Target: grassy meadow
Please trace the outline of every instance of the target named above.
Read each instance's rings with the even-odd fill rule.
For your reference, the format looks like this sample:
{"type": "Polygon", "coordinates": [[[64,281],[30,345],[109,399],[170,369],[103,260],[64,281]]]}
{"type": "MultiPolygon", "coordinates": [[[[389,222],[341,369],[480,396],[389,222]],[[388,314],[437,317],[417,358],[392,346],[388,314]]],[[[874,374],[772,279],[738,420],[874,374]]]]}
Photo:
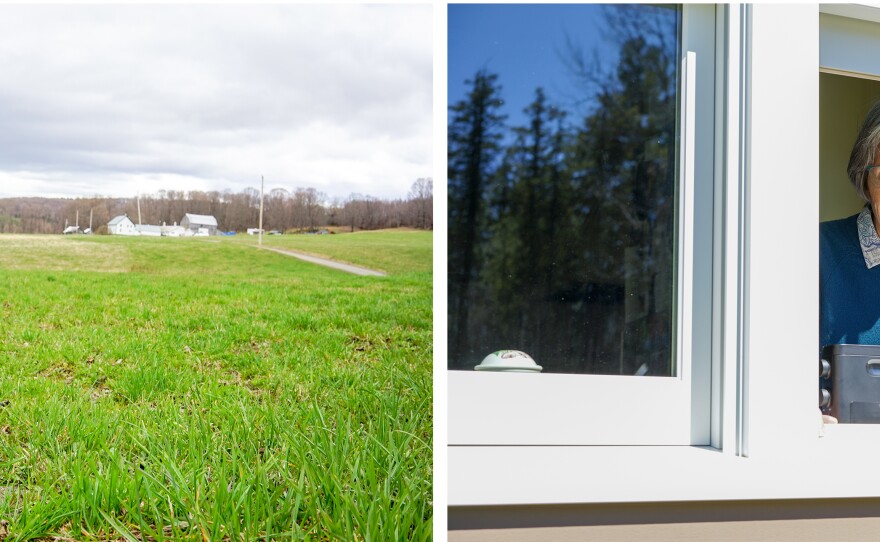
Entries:
{"type": "Polygon", "coordinates": [[[388,272],[388,277],[359,277],[253,247],[257,237],[163,238],[0,236],[0,540],[430,540],[432,528],[431,233],[390,231],[344,235],[263,237],[267,246],[298,250],[388,272]]]}
{"type": "MultiPolygon", "coordinates": [[[[410,271],[421,271],[430,272],[432,268],[432,248],[430,243],[414,243],[414,239],[428,234],[424,232],[387,230],[382,232],[360,232],[331,235],[263,235],[263,246],[297,251],[306,254],[358,265],[372,269],[389,273],[398,273],[410,271]]],[[[253,244],[257,242],[255,236],[236,236],[237,241],[253,244]]]]}

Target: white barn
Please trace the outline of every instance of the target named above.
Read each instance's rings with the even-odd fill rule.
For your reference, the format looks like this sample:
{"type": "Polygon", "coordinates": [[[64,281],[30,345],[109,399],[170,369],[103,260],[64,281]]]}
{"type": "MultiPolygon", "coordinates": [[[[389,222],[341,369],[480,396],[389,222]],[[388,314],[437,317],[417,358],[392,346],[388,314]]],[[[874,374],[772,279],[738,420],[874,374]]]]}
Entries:
{"type": "Polygon", "coordinates": [[[108,224],[108,233],[119,235],[128,235],[135,236],[140,235],[140,232],[136,230],[134,223],[125,215],[120,215],[113,218],[108,224]]]}
{"type": "Polygon", "coordinates": [[[218,223],[215,217],[210,215],[201,215],[186,213],[180,222],[180,226],[194,233],[198,233],[202,229],[207,230],[209,235],[215,235],[218,228],[218,223]]]}

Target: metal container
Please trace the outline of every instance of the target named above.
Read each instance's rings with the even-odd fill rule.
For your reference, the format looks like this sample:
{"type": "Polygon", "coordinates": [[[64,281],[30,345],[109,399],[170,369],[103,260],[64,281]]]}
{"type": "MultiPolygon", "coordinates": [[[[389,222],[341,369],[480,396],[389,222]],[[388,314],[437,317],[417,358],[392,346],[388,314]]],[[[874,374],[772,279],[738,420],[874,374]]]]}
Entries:
{"type": "Polygon", "coordinates": [[[824,346],[820,363],[820,381],[819,400],[822,411],[835,417],[839,423],[880,423],[880,345],[862,345],[841,344],[824,346]]]}

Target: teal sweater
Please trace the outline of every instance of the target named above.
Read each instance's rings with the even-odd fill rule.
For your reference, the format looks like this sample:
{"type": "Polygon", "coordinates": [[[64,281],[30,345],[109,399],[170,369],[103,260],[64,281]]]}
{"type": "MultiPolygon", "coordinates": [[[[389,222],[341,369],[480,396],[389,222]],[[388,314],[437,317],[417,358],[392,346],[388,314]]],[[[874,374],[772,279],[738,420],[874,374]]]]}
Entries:
{"type": "Polygon", "coordinates": [[[860,246],[857,224],[858,214],[850,217],[820,224],[820,347],[830,344],[869,344],[880,345],[880,265],[868,269],[860,246]]]}

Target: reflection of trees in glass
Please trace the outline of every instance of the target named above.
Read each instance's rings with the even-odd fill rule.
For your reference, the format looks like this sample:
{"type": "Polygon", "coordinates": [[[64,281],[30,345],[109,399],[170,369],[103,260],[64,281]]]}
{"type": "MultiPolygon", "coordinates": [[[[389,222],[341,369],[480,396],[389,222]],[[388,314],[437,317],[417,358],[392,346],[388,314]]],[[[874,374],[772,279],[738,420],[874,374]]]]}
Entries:
{"type": "MultiPolygon", "coordinates": [[[[534,101],[524,110],[528,117],[528,126],[513,128],[514,141],[506,150],[502,166],[493,178],[493,189],[488,203],[491,219],[488,224],[484,268],[482,278],[488,289],[489,303],[496,308],[497,340],[512,344],[528,344],[533,336],[541,336],[544,322],[540,313],[531,309],[541,305],[561,274],[561,264],[568,250],[560,240],[569,236],[567,208],[563,203],[570,198],[567,165],[564,159],[567,145],[563,123],[565,115],[561,110],[548,104],[543,89],[537,88],[534,101]]],[[[533,355],[541,354],[533,348],[533,355]]]]}
{"type": "Polygon", "coordinates": [[[503,348],[518,348],[531,354],[549,372],[577,372],[611,374],[671,374],[672,295],[675,218],[677,45],[678,11],[666,8],[614,6],[604,10],[608,30],[619,50],[616,70],[604,73],[580,51],[570,45],[568,66],[582,88],[593,91],[591,111],[575,123],[538,88],[533,102],[525,109],[527,125],[508,128],[506,148],[500,149],[500,117],[490,104],[499,102],[495,76],[477,72],[469,98],[451,107],[449,173],[449,351],[451,368],[473,367],[486,353],[503,348]]]}
{"type": "Polygon", "coordinates": [[[644,30],[657,28],[657,23],[648,24],[643,10],[618,6],[606,12],[609,28],[616,30],[619,40],[619,60],[616,73],[599,86],[596,97],[599,106],[585,120],[575,152],[575,169],[589,180],[582,192],[586,205],[596,210],[586,227],[589,237],[598,241],[590,244],[595,273],[581,283],[582,290],[592,284],[613,288],[623,299],[617,305],[616,325],[590,355],[604,365],[598,372],[634,372],[639,368],[629,363],[651,359],[651,371],[669,374],[674,240],[674,223],[677,51],[667,46],[663,38],[673,32],[646,34],[644,30]],[[619,335],[618,346],[614,345],[615,335],[619,335]]]}
{"type": "Polygon", "coordinates": [[[450,351],[462,353],[468,328],[468,301],[471,294],[471,284],[478,271],[477,260],[481,242],[480,235],[485,223],[483,193],[486,189],[499,150],[502,133],[503,118],[498,112],[501,105],[500,88],[497,84],[497,76],[480,70],[468,84],[473,88],[467,98],[449,108],[451,115],[448,131],[448,177],[449,245],[456,248],[449,251],[448,264],[448,284],[450,319],[450,351]]]}
{"type": "Polygon", "coordinates": [[[569,46],[568,65],[581,87],[592,92],[592,110],[575,122],[538,87],[533,102],[525,109],[527,125],[508,128],[505,148],[501,149],[501,119],[497,112],[498,92],[495,75],[477,72],[469,98],[451,107],[449,163],[449,282],[450,368],[472,367],[487,353],[500,348],[518,348],[529,352],[547,371],[625,374],[648,370],[648,374],[671,374],[672,290],[674,266],[677,52],[678,11],[666,8],[614,6],[603,12],[618,51],[617,69],[603,74],[581,51],[569,46]]]}

